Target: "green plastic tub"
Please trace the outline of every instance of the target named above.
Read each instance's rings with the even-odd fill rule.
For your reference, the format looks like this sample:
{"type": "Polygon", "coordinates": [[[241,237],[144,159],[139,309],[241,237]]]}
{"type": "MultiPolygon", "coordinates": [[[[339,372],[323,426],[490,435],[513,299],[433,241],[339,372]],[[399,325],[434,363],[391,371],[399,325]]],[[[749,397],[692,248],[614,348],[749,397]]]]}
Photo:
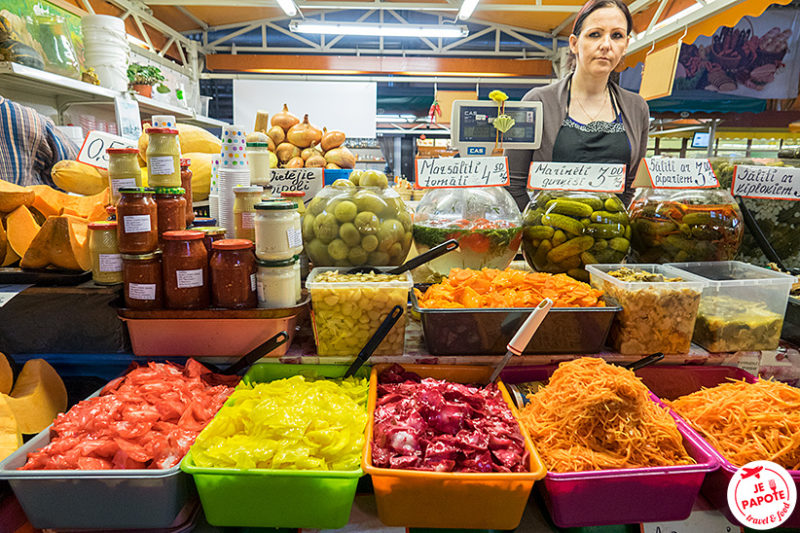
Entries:
{"type": "MultiPolygon", "coordinates": [[[[194,465],[191,449],[181,464],[181,469],[193,476],[206,518],[210,525],[225,527],[270,527],[324,529],[339,529],[348,523],[358,481],[363,474],[361,469],[350,471],[301,471],[256,469],[202,468],[194,465]]],[[[343,376],[348,366],[334,365],[301,365],[264,363],[255,365],[244,376],[245,381],[266,382],[298,375],[338,378],[343,376]]],[[[362,366],[357,376],[368,378],[370,369],[362,366]]]]}

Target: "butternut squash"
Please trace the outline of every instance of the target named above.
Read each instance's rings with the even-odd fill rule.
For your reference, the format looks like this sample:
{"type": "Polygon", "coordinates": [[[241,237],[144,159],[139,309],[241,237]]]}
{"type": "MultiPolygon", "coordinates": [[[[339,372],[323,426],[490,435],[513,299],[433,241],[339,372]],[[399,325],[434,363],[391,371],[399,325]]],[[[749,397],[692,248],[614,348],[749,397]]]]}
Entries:
{"type": "Polygon", "coordinates": [[[67,194],[45,185],[37,185],[28,187],[36,194],[33,205],[39,212],[46,216],[60,215],[63,208],[68,208],[82,217],[87,218],[92,214],[97,212],[97,205],[100,205],[103,210],[110,201],[108,187],[96,194],[88,196],[77,196],[73,194],[67,194]]]}
{"type": "Polygon", "coordinates": [[[21,446],[23,442],[21,432],[14,413],[5,398],[0,395],[0,461],[9,456],[21,446]]]}
{"type": "Polygon", "coordinates": [[[34,185],[27,188],[35,193],[35,197],[32,206],[46,217],[57,215],[65,202],[69,195],[55,189],[46,185],[34,185]]]}
{"type": "Polygon", "coordinates": [[[202,201],[208,198],[210,190],[211,174],[213,154],[194,152],[196,153],[186,153],[181,157],[191,159],[190,169],[192,172],[192,197],[193,201],[202,201]]]}
{"type": "Polygon", "coordinates": [[[7,181],[0,179],[0,212],[10,212],[23,205],[28,206],[32,205],[35,196],[33,192],[23,187],[7,181]]]}
{"type": "Polygon", "coordinates": [[[20,262],[20,267],[24,269],[44,268],[49,265],[68,270],[91,270],[91,263],[87,239],[88,231],[88,220],[70,215],[50,216],[38,233],[20,262]]]}
{"type": "Polygon", "coordinates": [[[40,227],[36,222],[30,210],[22,204],[9,214],[6,220],[8,241],[11,247],[18,256],[23,257],[39,231],[40,227]]]}
{"type": "MultiPolygon", "coordinates": [[[[0,223],[0,262],[5,259],[6,254],[6,250],[8,245],[6,231],[1,221],[0,223]]],[[[1,388],[0,392],[2,392],[1,388]]]]}
{"type": "Polygon", "coordinates": [[[24,434],[34,434],[41,431],[51,424],[58,413],[67,410],[67,393],[64,383],[53,368],[44,359],[33,359],[26,362],[10,395],[1,395],[5,402],[13,413],[19,426],[20,432],[24,434]]]}
{"type": "MultiPolygon", "coordinates": [[[[215,136],[206,130],[192,125],[178,123],[177,128],[179,132],[179,141],[182,154],[197,152],[215,154],[219,154],[222,148],[221,141],[215,136]]],[[[138,141],[139,154],[146,160],[146,153],[149,142],[149,136],[143,132],[138,141]]],[[[145,124],[144,132],[151,125],[145,124]]]]}
{"type": "Polygon", "coordinates": [[[0,352],[0,394],[7,394],[11,391],[13,383],[13,370],[9,361],[6,355],[0,352]]]}
{"type": "Polygon", "coordinates": [[[94,195],[103,191],[108,185],[108,181],[107,172],[77,161],[71,160],[63,160],[56,163],[51,170],[51,175],[56,186],[66,191],[84,195],[94,195]]]}
{"type": "Polygon", "coordinates": [[[4,258],[0,266],[4,267],[11,266],[18,262],[20,258],[14,251],[12,247],[11,247],[9,243],[6,247],[5,254],[4,258]]]}

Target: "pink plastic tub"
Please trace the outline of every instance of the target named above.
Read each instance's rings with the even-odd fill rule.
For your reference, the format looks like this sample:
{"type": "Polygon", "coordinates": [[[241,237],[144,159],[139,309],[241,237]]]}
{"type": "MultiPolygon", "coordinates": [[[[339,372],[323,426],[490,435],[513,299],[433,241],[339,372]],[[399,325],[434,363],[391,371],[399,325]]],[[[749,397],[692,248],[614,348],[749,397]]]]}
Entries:
{"type": "MultiPolygon", "coordinates": [[[[744,379],[751,383],[757,381],[756,377],[736,367],[718,366],[679,366],[675,367],[650,367],[637,371],[647,386],[659,396],[671,400],[683,395],[695,392],[703,387],[713,387],[730,379],[740,380],[744,379]],[[660,388],[664,394],[656,393],[660,388]]],[[[719,469],[706,476],[701,491],[704,497],[732,523],[741,524],[734,517],[729,508],[727,497],[728,484],[738,468],[732,464],[709,444],[703,441],[715,459],[720,465],[719,469]]],[[[796,507],[794,511],[781,528],[800,528],[800,510],[796,507]]],[[[800,491],[800,470],[788,470],[798,489],[800,491]]]]}
{"type": "MultiPolygon", "coordinates": [[[[557,526],[565,528],[648,522],[683,520],[689,516],[705,476],[718,468],[718,463],[708,445],[678,417],[673,415],[684,438],[684,446],[698,464],[663,467],[624,469],[566,473],[547,473],[543,484],[538,484],[553,521],[557,526]]],[[[514,367],[504,370],[501,375],[503,382],[511,384],[525,382],[547,380],[557,367],[553,365],[532,367],[514,367]]]]}

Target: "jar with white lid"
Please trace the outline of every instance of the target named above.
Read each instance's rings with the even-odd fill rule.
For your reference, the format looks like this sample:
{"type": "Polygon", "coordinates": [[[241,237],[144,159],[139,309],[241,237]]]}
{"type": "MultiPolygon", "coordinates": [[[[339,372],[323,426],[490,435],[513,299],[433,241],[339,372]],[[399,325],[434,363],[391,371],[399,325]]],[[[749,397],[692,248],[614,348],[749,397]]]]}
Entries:
{"type": "Polygon", "coordinates": [[[256,203],[255,238],[257,258],[267,261],[278,261],[291,259],[303,250],[302,234],[300,217],[297,211],[297,204],[293,202],[278,201],[256,203]]]}
{"type": "Polygon", "coordinates": [[[296,276],[295,271],[296,257],[284,260],[272,261],[258,260],[257,288],[259,308],[285,308],[294,306],[296,302],[296,276]]]}
{"type": "Polygon", "coordinates": [[[247,239],[255,242],[255,205],[259,203],[263,194],[263,188],[260,186],[237,186],[233,188],[234,196],[233,215],[234,213],[234,235],[236,239],[247,239]]]}

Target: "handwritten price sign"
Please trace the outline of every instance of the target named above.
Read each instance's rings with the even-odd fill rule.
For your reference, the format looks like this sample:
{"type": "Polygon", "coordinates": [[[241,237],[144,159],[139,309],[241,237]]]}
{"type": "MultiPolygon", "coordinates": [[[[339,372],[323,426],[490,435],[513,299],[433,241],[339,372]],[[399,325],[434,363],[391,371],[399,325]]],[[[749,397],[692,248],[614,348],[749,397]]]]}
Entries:
{"type": "Polygon", "coordinates": [[[431,159],[416,159],[416,185],[420,188],[487,187],[508,185],[510,181],[507,160],[504,156],[496,157],[441,158],[431,159]]]}
{"type": "Polygon", "coordinates": [[[77,160],[94,167],[102,169],[107,169],[109,160],[106,150],[110,148],[133,148],[137,147],[137,142],[122,137],[99,131],[92,131],[88,133],[80,150],[77,160]]]}
{"type": "Polygon", "coordinates": [[[737,165],[734,170],[731,192],[735,196],[740,196],[750,198],[782,200],[800,200],[800,168],[737,165]]]}
{"type": "Polygon", "coordinates": [[[529,171],[528,184],[528,189],[547,190],[590,191],[616,193],[624,192],[626,172],[626,165],[622,164],[531,162],[529,171]]]}
{"type": "Polygon", "coordinates": [[[640,173],[644,170],[648,174],[652,188],[677,189],[715,188],[720,186],[709,160],[701,159],[645,158],[640,173]]]}

